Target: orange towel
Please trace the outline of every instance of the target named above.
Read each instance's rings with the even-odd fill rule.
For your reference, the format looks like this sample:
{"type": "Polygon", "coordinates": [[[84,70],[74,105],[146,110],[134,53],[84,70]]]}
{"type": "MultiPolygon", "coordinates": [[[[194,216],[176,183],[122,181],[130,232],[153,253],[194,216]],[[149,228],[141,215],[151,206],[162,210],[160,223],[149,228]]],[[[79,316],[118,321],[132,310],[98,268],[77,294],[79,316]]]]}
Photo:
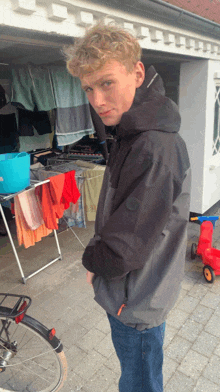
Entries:
{"type": "Polygon", "coordinates": [[[53,205],[55,212],[57,218],[61,218],[63,216],[64,210],[64,205],[65,204],[61,203],[61,199],[64,187],[65,177],[65,175],[63,174],[59,174],[59,175],[48,178],[50,179],[50,188],[51,196],[53,203],[53,205]]]}
{"type": "Polygon", "coordinates": [[[56,213],[55,209],[53,205],[53,202],[50,191],[50,183],[46,183],[36,187],[35,191],[39,198],[41,202],[43,214],[43,219],[45,224],[47,228],[52,229],[58,229],[58,227],[56,213]]]}
{"type": "Polygon", "coordinates": [[[49,235],[52,231],[47,229],[44,223],[35,230],[31,230],[27,223],[20,203],[18,195],[17,194],[14,198],[15,218],[16,223],[17,235],[19,245],[25,244],[24,245],[24,247],[27,248],[36,244],[34,243],[40,241],[42,237],[49,235]]]}

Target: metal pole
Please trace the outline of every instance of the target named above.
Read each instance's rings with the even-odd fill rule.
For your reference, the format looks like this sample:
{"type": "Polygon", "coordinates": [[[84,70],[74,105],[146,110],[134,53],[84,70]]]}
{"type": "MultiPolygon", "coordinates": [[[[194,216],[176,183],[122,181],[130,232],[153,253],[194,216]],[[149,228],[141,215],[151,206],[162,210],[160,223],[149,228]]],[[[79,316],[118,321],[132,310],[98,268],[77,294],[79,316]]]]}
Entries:
{"type": "Polygon", "coordinates": [[[8,224],[1,204],[0,202],[0,212],[1,212],[4,223],[9,237],[13,250],[18,266],[22,277],[22,278],[24,285],[26,280],[20,263],[20,262],[16,249],[14,245],[14,242],[12,238],[8,224]]]}
{"type": "Polygon", "coordinates": [[[57,246],[59,255],[60,255],[60,259],[62,260],[62,257],[60,248],[57,234],[56,230],[52,230],[54,231],[54,234],[57,246]]]}
{"type": "Polygon", "coordinates": [[[26,280],[32,277],[46,268],[55,262],[61,259],[61,256],[59,256],[59,257],[46,264],[46,265],[42,267],[33,273],[27,276],[26,279],[26,280]]]}

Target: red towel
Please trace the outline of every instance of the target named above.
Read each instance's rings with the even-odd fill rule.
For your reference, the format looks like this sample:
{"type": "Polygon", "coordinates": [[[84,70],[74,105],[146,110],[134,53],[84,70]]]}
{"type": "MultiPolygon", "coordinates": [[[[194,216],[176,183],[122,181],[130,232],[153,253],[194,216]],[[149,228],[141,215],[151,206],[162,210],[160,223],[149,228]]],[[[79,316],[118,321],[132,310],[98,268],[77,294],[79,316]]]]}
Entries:
{"type": "Polygon", "coordinates": [[[57,219],[62,217],[65,209],[69,208],[70,201],[75,204],[80,197],[80,193],[77,186],[75,178],[75,170],[67,173],[54,176],[49,178],[50,182],[37,187],[35,191],[39,197],[42,205],[43,217],[45,224],[48,229],[58,229],[57,219]]]}
{"type": "Polygon", "coordinates": [[[61,202],[61,198],[63,193],[65,179],[65,175],[64,174],[60,174],[49,178],[50,180],[50,187],[51,197],[53,202],[53,206],[57,218],[61,218],[63,215],[65,209],[64,207],[64,203],[61,202]]]}
{"type": "Polygon", "coordinates": [[[77,186],[75,178],[75,172],[73,169],[72,171],[65,173],[65,179],[63,191],[62,195],[61,202],[64,203],[64,207],[65,209],[69,208],[69,206],[70,202],[71,202],[75,204],[79,198],[80,197],[80,193],[77,186]]]}

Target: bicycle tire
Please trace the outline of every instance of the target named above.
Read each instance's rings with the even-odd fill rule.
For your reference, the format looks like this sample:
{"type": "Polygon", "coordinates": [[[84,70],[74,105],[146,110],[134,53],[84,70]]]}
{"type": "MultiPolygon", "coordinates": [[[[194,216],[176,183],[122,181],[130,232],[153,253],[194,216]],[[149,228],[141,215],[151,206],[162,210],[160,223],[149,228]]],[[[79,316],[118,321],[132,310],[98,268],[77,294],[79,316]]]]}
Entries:
{"type": "Polygon", "coordinates": [[[12,339],[17,342],[17,352],[15,356],[9,360],[0,375],[0,392],[52,392],[59,391],[62,387],[67,376],[67,363],[61,342],[56,336],[49,337],[50,330],[38,321],[30,316],[25,315],[22,321],[16,324],[15,320],[10,318],[11,310],[12,309],[0,306],[0,360],[7,354],[2,342],[7,338],[6,333],[1,332],[2,326],[7,320],[10,324],[8,331],[12,339]]]}

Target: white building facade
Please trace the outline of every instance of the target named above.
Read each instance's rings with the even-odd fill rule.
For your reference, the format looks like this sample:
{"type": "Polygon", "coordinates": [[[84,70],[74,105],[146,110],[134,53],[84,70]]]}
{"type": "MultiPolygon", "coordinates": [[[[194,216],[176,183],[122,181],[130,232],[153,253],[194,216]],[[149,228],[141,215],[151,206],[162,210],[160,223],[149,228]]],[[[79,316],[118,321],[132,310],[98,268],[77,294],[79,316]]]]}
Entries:
{"type": "Polygon", "coordinates": [[[75,38],[84,35],[85,29],[103,18],[107,23],[112,20],[134,32],[138,39],[143,50],[143,62],[147,65],[154,64],[159,73],[162,72],[161,76],[166,78],[165,87],[169,94],[178,104],[182,120],[180,132],[186,142],[190,157],[192,169],[192,191],[190,211],[202,214],[219,201],[220,197],[220,25],[161,2],[161,1],[111,1],[49,0],[0,0],[0,64],[0,73],[5,64],[12,62],[23,63],[30,61],[36,63],[52,62],[62,58],[61,50],[64,44],[70,44],[75,38]]]}

